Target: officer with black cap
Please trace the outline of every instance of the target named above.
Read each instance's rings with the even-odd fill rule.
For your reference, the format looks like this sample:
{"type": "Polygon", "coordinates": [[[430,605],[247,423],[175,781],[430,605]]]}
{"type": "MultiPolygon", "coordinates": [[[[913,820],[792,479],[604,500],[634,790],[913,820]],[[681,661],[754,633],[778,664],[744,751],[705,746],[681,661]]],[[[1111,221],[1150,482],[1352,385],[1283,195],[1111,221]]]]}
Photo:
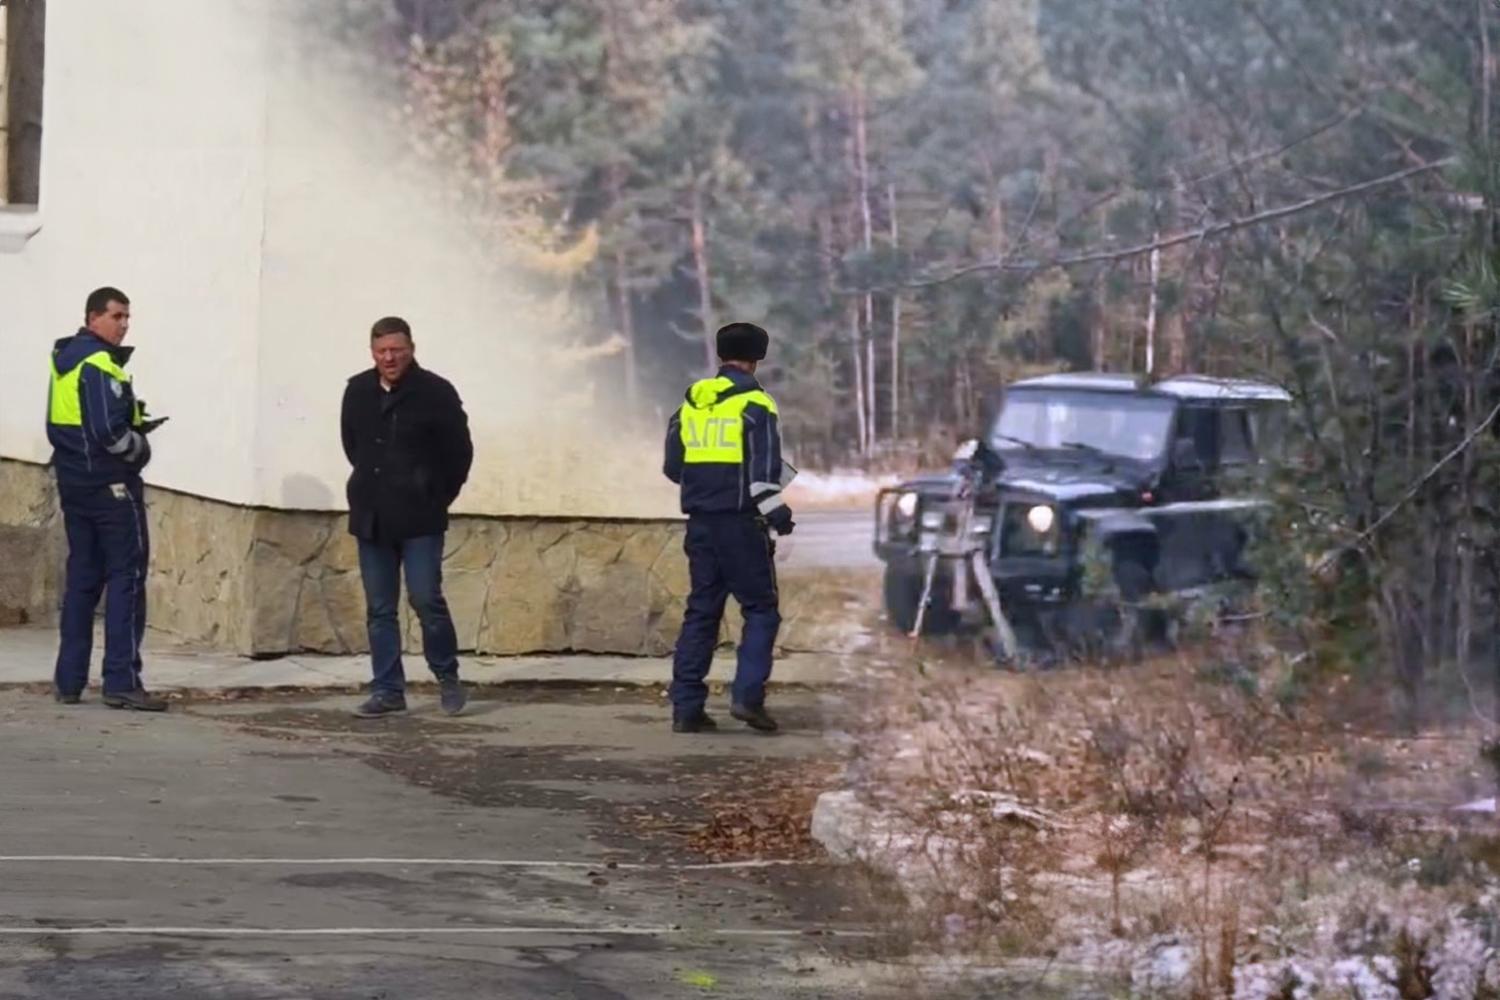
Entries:
{"type": "Polygon", "coordinates": [[[691,590],[674,657],[671,693],[674,733],[696,733],[718,728],[705,710],[707,677],[728,595],[733,595],[742,608],[744,620],[729,714],[760,732],[773,732],[778,726],[764,707],[765,687],[771,673],[773,648],[780,622],[772,533],[791,534],[795,523],[781,492],[794,473],[781,455],[777,405],[755,379],[756,364],[766,356],[769,338],[765,330],[751,323],[732,323],[717,330],[716,346],[721,365],[717,376],[694,383],[667,425],[664,474],[681,488],[681,509],[688,517],[684,547],[689,561],[691,590]]]}

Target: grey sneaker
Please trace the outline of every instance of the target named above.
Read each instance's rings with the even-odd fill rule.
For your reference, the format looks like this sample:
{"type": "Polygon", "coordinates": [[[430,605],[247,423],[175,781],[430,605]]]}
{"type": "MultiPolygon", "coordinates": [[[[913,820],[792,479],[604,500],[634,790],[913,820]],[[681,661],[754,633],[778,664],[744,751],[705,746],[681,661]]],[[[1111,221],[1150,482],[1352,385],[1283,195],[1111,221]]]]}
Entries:
{"type": "Polygon", "coordinates": [[[376,692],[354,710],[354,716],[361,718],[376,718],[405,712],[407,708],[404,695],[384,692],[376,692]]]}
{"type": "Polygon", "coordinates": [[[149,712],[165,712],[169,705],[164,699],[150,694],[145,689],[136,689],[131,691],[103,694],[102,699],[103,704],[113,709],[125,709],[149,712]]]}
{"type": "Polygon", "coordinates": [[[464,686],[456,675],[449,677],[445,677],[440,680],[440,702],[443,712],[450,716],[457,716],[464,708],[467,701],[467,696],[464,686]]]}
{"type": "Polygon", "coordinates": [[[56,702],[66,705],[75,705],[81,703],[81,694],[77,692],[65,692],[58,689],[54,689],[54,698],[56,702]]]}

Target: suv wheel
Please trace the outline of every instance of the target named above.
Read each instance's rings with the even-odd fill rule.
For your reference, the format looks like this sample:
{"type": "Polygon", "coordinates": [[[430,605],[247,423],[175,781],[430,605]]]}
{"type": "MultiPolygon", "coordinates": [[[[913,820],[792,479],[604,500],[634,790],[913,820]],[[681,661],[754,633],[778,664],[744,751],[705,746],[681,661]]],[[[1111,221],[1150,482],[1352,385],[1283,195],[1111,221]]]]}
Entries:
{"type": "MultiPolygon", "coordinates": [[[[888,564],[885,570],[883,587],[886,616],[893,626],[903,632],[910,632],[916,623],[917,608],[921,598],[924,577],[922,571],[888,564]]],[[[940,567],[934,578],[929,606],[923,621],[923,634],[943,634],[953,632],[959,625],[959,615],[952,607],[952,581],[947,571],[940,567]]]]}

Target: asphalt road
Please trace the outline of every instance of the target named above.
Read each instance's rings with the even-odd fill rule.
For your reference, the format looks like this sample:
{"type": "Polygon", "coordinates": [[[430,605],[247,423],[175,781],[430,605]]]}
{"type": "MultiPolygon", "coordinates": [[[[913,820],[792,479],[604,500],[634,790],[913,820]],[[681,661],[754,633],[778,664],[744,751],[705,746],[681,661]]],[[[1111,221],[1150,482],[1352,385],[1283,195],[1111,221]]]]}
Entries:
{"type": "Polygon", "coordinates": [[[791,535],[778,539],[778,564],[784,571],[819,570],[879,569],[881,564],[872,552],[873,534],[873,512],[864,510],[850,511],[808,511],[795,513],[796,527],[791,535]]]}
{"type": "Polygon", "coordinates": [[[688,836],[704,829],[704,802],[737,795],[749,810],[783,775],[827,758],[816,696],[787,692],[776,701],[786,728],[776,737],[756,736],[726,717],[720,734],[692,737],[671,735],[654,691],[495,691],[456,720],[437,715],[424,694],[409,717],[359,723],[347,716],[352,697],[190,703],[152,717],[111,712],[94,702],[65,709],[34,693],[0,693],[0,997],[49,999],[211,997],[223,1000],[520,997],[905,997],[925,995],[877,935],[858,879],[813,854],[786,867],[713,869],[688,836]]]}

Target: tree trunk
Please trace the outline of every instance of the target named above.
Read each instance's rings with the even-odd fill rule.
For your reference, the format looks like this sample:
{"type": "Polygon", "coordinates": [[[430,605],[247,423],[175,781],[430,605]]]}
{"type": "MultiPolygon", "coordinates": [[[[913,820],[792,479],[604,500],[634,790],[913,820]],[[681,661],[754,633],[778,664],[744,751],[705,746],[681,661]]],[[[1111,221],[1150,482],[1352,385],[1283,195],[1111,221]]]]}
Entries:
{"type": "Polygon", "coordinates": [[[691,239],[699,297],[700,319],[706,354],[706,370],[714,371],[717,361],[715,337],[717,325],[712,302],[712,290],[708,257],[705,213],[703,203],[701,179],[695,176],[691,194],[691,239]]]}
{"type": "MultiPolygon", "coordinates": [[[[862,86],[856,86],[850,100],[854,139],[855,169],[862,241],[867,261],[873,249],[873,232],[867,140],[867,110],[865,97],[862,86]]],[[[875,443],[877,431],[877,391],[874,337],[873,293],[864,296],[864,305],[867,388],[865,394],[867,438],[861,448],[867,457],[875,443]]]]}
{"type": "MultiPolygon", "coordinates": [[[[900,438],[900,385],[901,301],[899,292],[893,292],[890,299],[891,311],[890,364],[889,381],[889,435],[893,443],[900,438]]],[[[899,235],[896,188],[892,182],[887,189],[890,244],[894,254],[899,248],[899,235]]]]}
{"type": "MultiPolygon", "coordinates": [[[[842,368],[837,345],[841,339],[849,339],[852,356],[851,383],[854,397],[858,446],[863,453],[865,434],[865,416],[862,391],[863,375],[858,348],[858,301],[848,300],[840,315],[835,290],[835,266],[839,241],[839,219],[832,199],[825,197],[826,192],[820,190],[812,211],[818,247],[817,262],[822,313],[830,326],[828,338],[833,355],[836,381],[842,368]]],[[[827,178],[829,153],[824,129],[825,121],[819,105],[809,104],[804,110],[803,118],[808,140],[808,153],[813,165],[815,177],[827,178]]],[[[829,425],[825,451],[830,461],[843,449],[841,420],[836,419],[829,425]]]]}
{"type": "Polygon", "coordinates": [[[859,300],[851,299],[847,308],[849,320],[849,335],[851,354],[859,452],[863,456],[868,454],[870,439],[865,399],[865,378],[861,347],[860,314],[859,300]]]}
{"type": "Polygon", "coordinates": [[[1405,479],[1410,482],[1417,473],[1416,465],[1418,422],[1417,406],[1418,388],[1418,346],[1420,339],[1420,328],[1417,309],[1418,283],[1414,274],[1411,283],[1408,317],[1407,369],[1407,391],[1408,395],[1407,410],[1405,479]]]}
{"type": "Polygon", "coordinates": [[[611,283],[617,327],[624,342],[623,353],[623,376],[627,402],[633,405],[637,395],[637,380],[635,346],[631,298],[628,288],[624,257],[617,251],[613,256],[613,273],[611,283]]]}
{"type": "MultiPolygon", "coordinates": [[[[1494,163],[1492,109],[1492,95],[1494,68],[1489,35],[1489,1],[1476,0],[1475,5],[1480,51],[1478,80],[1479,96],[1478,146],[1484,163],[1494,163]]],[[[1487,260],[1492,257],[1494,238],[1493,223],[1496,191],[1493,170],[1486,172],[1486,181],[1483,190],[1486,211],[1480,215],[1477,223],[1483,256],[1487,260]]],[[[1465,471],[1466,521],[1472,524],[1473,503],[1471,494],[1473,483],[1471,449],[1465,449],[1465,471]]],[[[1491,665],[1491,679],[1493,702],[1492,714],[1500,709],[1500,660],[1491,665]]],[[[1471,396],[1476,395],[1473,359],[1471,355],[1468,382],[1471,396]]],[[[1471,409],[1467,423],[1472,424],[1476,415],[1471,409]]],[[[1473,600],[1471,595],[1466,603],[1472,608],[1473,600]]],[[[1465,331],[1472,338],[1472,328],[1465,331]]],[[[1500,771],[1496,780],[1500,783],[1500,771]]]]}
{"type": "Polygon", "coordinates": [[[866,334],[864,340],[866,359],[866,375],[867,383],[866,394],[868,438],[866,451],[867,455],[873,452],[877,439],[877,367],[876,340],[874,335],[873,296],[866,296],[866,334]]]}
{"type": "MultiPolygon", "coordinates": [[[[1097,314],[1094,329],[1092,359],[1094,370],[1108,371],[1109,310],[1108,287],[1113,265],[1107,265],[1101,269],[1098,278],[1097,314]]],[[[1101,213],[1099,232],[1099,244],[1104,246],[1108,236],[1107,213],[1101,213]]]]}
{"type": "MultiPolygon", "coordinates": [[[[1157,312],[1156,320],[1158,348],[1157,354],[1164,356],[1163,375],[1168,376],[1184,373],[1190,363],[1188,347],[1186,319],[1190,302],[1188,294],[1188,272],[1192,249],[1184,244],[1164,249],[1154,264],[1155,270],[1152,277],[1152,299],[1157,312]],[[1162,309],[1160,290],[1161,278],[1163,273],[1179,281],[1178,293],[1168,309],[1162,309]]],[[[1183,220],[1176,197],[1167,196],[1165,209],[1156,222],[1159,229],[1161,217],[1165,219],[1168,229],[1179,229],[1191,224],[1191,220],[1183,220]]]]}
{"type": "Polygon", "coordinates": [[[1096,313],[1091,354],[1092,366],[1096,371],[1108,371],[1108,361],[1106,355],[1108,311],[1108,292],[1107,271],[1103,271],[1098,278],[1096,313]]]}
{"type": "MultiPolygon", "coordinates": [[[[623,253],[617,248],[611,255],[612,270],[611,287],[617,329],[624,342],[622,356],[624,385],[627,402],[633,405],[637,394],[636,356],[632,305],[626,263],[623,253]]],[[[619,207],[623,201],[623,167],[616,165],[609,167],[607,181],[611,207],[619,207]]]]}
{"type": "MultiPolygon", "coordinates": [[[[1157,319],[1157,301],[1160,270],[1160,249],[1152,249],[1149,259],[1149,291],[1148,308],[1145,326],[1145,374],[1149,376],[1154,375],[1157,319]]],[[[1153,242],[1159,240],[1159,233],[1153,233],[1153,242]]]]}
{"type": "MultiPolygon", "coordinates": [[[[1457,627],[1455,639],[1455,658],[1458,668],[1466,676],[1472,658],[1474,623],[1475,560],[1473,512],[1474,508],[1475,448],[1464,448],[1461,460],[1459,499],[1462,508],[1455,520],[1459,561],[1459,583],[1457,591],[1457,627]]],[[[1464,439],[1472,438],[1479,420],[1475,365],[1475,332],[1473,322],[1464,325],[1463,385],[1464,389],[1464,439]]]]}
{"type": "Polygon", "coordinates": [[[1177,375],[1188,371],[1190,366],[1188,355],[1185,316],[1180,306],[1167,312],[1159,318],[1159,323],[1166,356],[1164,375],[1177,375]]]}

